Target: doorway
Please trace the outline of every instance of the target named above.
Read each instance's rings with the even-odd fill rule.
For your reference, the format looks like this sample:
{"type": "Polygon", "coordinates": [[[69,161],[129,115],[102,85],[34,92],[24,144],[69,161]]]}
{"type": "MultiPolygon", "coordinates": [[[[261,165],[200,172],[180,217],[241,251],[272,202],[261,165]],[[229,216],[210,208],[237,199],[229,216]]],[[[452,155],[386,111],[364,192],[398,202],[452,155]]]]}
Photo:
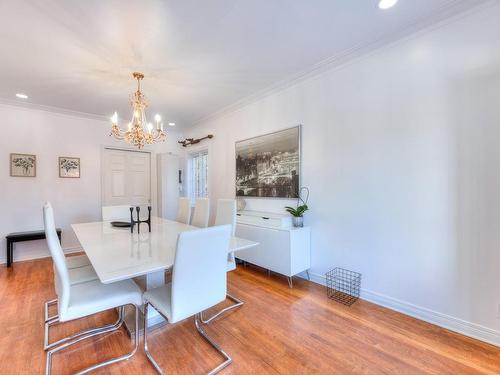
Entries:
{"type": "Polygon", "coordinates": [[[102,206],[124,205],[141,206],[146,206],[151,204],[151,154],[148,152],[108,148],[103,149],[102,164],[102,206]]]}

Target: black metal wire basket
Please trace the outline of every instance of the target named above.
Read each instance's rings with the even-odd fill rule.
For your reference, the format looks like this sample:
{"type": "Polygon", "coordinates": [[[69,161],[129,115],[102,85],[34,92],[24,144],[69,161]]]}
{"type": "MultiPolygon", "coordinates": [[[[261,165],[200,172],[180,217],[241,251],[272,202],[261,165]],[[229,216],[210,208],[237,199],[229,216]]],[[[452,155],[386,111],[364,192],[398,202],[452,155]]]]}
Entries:
{"type": "Polygon", "coordinates": [[[335,268],[325,274],[326,278],[327,293],[328,297],[345,305],[350,306],[359,299],[360,293],[361,279],[362,275],[360,273],[340,268],[335,268]]]}

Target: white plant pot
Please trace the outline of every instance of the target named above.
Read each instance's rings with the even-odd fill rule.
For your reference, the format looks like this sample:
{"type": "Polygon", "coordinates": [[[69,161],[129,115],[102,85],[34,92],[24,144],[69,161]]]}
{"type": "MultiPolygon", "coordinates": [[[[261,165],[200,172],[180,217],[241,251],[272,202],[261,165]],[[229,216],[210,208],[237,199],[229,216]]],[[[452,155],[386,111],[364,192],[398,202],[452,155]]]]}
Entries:
{"type": "Polygon", "coordinates": [[[292,217],[292,222],[294,227],[303,227],[303,217],[294,217],[296,216],[292,217]]]}

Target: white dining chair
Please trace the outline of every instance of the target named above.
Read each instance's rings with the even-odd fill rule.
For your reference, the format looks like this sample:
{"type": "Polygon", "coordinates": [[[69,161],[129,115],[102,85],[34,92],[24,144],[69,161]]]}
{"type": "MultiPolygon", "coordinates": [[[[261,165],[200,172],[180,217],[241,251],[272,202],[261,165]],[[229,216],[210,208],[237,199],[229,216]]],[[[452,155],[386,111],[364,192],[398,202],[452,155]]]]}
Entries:
{"type": "MultiPolygon", "coordinates": [[[[70,278],[72,284],[94,280],[98,278],[93,268],[91,267],[89,259],[86,255],[77,255],[73,256],[65,257],[66,265],[69,270],[70,278]]],[[[45,302],[44,307],[44,318],[45,323],[57,317],[57,315],[49,316],[49,307],[56,304],[58,300],[56,298],[45,302]]],[[[51,222],[53,226],[52,230],[55,230],[55,222],[53,218],[52,218],[51,222]]],[[[44,229],[47,231],[47,228],[44,229]]]]}
{"type": "Polygon", "coordinates": [[[197,198],[195,204],[194,213],[191,224],[193,226],[201,228],[205,228],[208,226],[209,218],[209,206],[210,202],[208,198],[197,198]]]}
{"type": "Polygon", "coordinates": [[[121,220],[126,221],[130,221],[130,209],[131,205],[119,205],[115,206],[102,206],[102,221],[116,221],[121,220]]]}
{"type": "Polygon", "coordinates": [[[191,203],[190,198],[182,197],[178,199],[178,210],[177,217],[176,221],[182,223],[190,225],[191,211],[191,203]]]}
{"type": "MultiPolygon", "coordinates": [[[[85,255],[77,255],[65,257],[67,267],[70,273],[70,278],[72,279],[72,283],[77,284],[75,283],[89,281],[93,279],[97,279],[97,276],[94,271],[87,256],[85,255]],[[81,268],[81,269],[77,271],[75,270],[81,268]]],[[[57,304],[57,298],[50,300],[45,302],[44,310],[45,312],[45,322],[46,322],[58,316],[57,315],[49,316],[49,307],[53,305],[57,304]]]]}
{"type": "MultiPolygon", "coordinates": [[[[235,236],[236,218],[237,207],[235,199],[219,199],[217,203],[217,209],[215,221],[215,225],[230,224],[232,229],[231,236],[235,236]]],[[[221,310],[213,315],[209,318],[205,319],[202,312],[201,314],[201,321],[206,325],[224,313],[241,306],[245,303],[227,292],[227,298],[233,302],[233,304],[221,310]]],[[[226,271],[229,272],[236,269],[236,262],[234,252],[228,254],[227,259],[227,266],[226,271]]]]}
{"type": "MultiPolygon", "coordinates": [[[[71,285],[74,285],[90,281],[97,280],[98,277],[94,269],[91,265],[84,266],[75,268],[68,268],[68,273],[71,285]]],[[[58,302],[58,298],[54,299],[46,302],[44,307],[45,317],[45,324],[50,326],[50,322],[58,317],[58,315],[49,316],[49,306],[56,305],[58,302]]],[[[54,276],[55,274],[54,283],[57,291],[59,280],[54,266],[54,276]]],[[[48,343],[48,336],[46,336],[44,340],[44,347],[46,351],[50,346],[54,346],[48,343]]],[[[48,327],[47,329],[47,335],[48,333],[48,327]]]]}
{"type": "Polygon", "coordinates": [[[46,358],[46,375],[50,375],[52,368],[52,357],[55,353],[87,338],[117,330],[121,327],[124,317],[124,305],[135,305],[135,347],[130,353],[101,362],[78,372],[79,375],[107,365],[128,359],[134,355],[137,349],[139,340],[139,327],[138,323],[139,315],[139,307],[142,303],[142,293],[138,286],[131,280],[127,280],[108,284],[103,284],[97,280],[71,285],[69,273],[63,252],[58,240],[53,219],[52,207],[47,203],[43,208],[46,237],[50,253],[53,259],[58,280],[57,288],[58,302],[58,317],[55,322],[65,322],[89,316],[106,310],[119,308],[118,319],[116,323],[80,332],[58,341],[58,346],[47,351],[46,358]]]}
{"type": "Polygon", "coordinates": [[[196,329],[203,338],[224,357],[224,362],[208,373],[214,374],[230,364],[232,360],[204,331],[200,322],[200,312],[205,310],[225,300],[227,281],[226,265],[231,233],[230,225],[226,225],[182,232],[178,236],[171,283],[146,291],[143,296],[144,302],[144,352],[159,374],[164,373],[148,349],[147,336],[147,319],[149,306],[151,306],[166,319],[168,323],[173,324],[194,315],[194,321],[196,329]]]}
{"type": "MultiPolygon", "coordinates": [[[[68,273],[70,285],[75,285],[99,279],[90,263],[89,259],[84,255],[81,256],[69,257],[64,257],[68,273]],[[79,261],[74,262],[68,261],[74,258],[79,261]],[[87,261],[87,265],[83,266],[87,261]]],[[[57,322],[58,314],[49,317],[49,306],[54,305],[58,303],[58,298],[46,302],[44,308],[45,317],[44,326],[44,350],[47,350],[61,343],[60,340],[49,344],[49,334],[50,326],[57,322]]],[[[46,239],[49,233],[52,233],[56,230],[53,209],[49,203],[46,203],[47,210],[44,209],[44,228],[46,235],[46,239]]],[[[56,267],[54,262],[54,282],[56,293],[59,289],[60,283],[56,267]]]]}

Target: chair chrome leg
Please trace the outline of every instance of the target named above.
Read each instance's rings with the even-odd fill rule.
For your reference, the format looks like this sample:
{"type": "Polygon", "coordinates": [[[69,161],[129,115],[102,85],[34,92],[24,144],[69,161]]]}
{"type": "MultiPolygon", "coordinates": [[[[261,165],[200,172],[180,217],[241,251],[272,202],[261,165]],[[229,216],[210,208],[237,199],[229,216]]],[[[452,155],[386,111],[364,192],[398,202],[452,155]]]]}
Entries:
{"type": "MultiPolygon", "coordinates": [[[[198,331],[202,336],[212,347],[216,349],[218,353],[224,357],[225,361],[209,372],[208,371],[207,375],[211,375],[215,374],[221,370],[229,365],[232,361],[231,357],[224,351],[220,348],[218,344],[213,341],[206,333],[203,329],[201,323],[201,313],[197,313],[194,318],[195,322],[195,326],[198,331]]],[[[147,341],[147,320],[148,308],[150,303],[146,301],[144,307],[144,351],[148,359],[153,365],[156,370],[160,375],[164,375],[163,371],[158,364],[149,351],[147,341]]],[[[157,310],[166,320],[167,318],[157,310]]]]}
{"type": "Polygon", "coordinates": [[[223,309],[212,316],[210,318],[206,319],[203,318],[203,312],[200,313],[200,319],[203,324],[208,324],[213,320],[228,311],[235,308],[242,306],[244,302],[235,297],[228,293],[227,292],[226,297],[234,302],[234,304],[223,309]]]}
{"type": "Polygon", "coordinates": [[[76,375],[80,375],[85,374],[96,369],[121,361],[130,359],[136,352],[138,348],[139,342],[139,307],[135,305],[135,316],[134,347],[132,351],[124,355],[107,360],[87,368],[76,373],[76,375]]]}
{"type": "Polygon", "coordinates": [[[212,347],[216,349],[218,353],[222,355],[225,359],[225,361],[209,372],[207,375],[211,375],[215,374],[232,363],[231,357],[224,351],[219,347],[219,345],[212,340],[203,329],[201,323],[200,325],[201,319],[201,313],[195,315],[195,326],[198,331],[202,336],[212,347]]]}
{"type": "Polygon", "coordinates": [[[58,300],[57,297],[56,299],[50,300],[46,302],[45,301],[44,310],[44,316],[45,320],[43,321],[47,322],[50,320],[52,320],[58,317],[58,315],[50,316],[49,318],[49,314],[48,312],[49,306],[56,304],[57,304],[58,300]]]}
{"type": "Polygon", "coordinates": [[[59,318],[55,317],[51,320],[45,321],[44,344],[44,350],[46,351],[59,345],[78,338],[78,337],[94,333],[98,334],[109,329],[118,329],[123,324],[124,314],[124,308],[123,306],[119,308],[118,320],[114,323],[100,327],[92,328],[61,339],[53,343],[49,343],[49,330],[50,326],[54,324],[59,323],[59,318]]]}
{"type": "MultiPolygon", "coordinates": [[[[123,322],[123,306],[120,310],[119,324],[105,326],[100,328],[88,330],[72,336],[76,338],[69,342],[69,338],[65,339],[65,343],[48,351],[46,355],[46,375],[51,375],[52,359],[53,354],[81,341],[94,336],[118,330],[121,326],[123,322]]],[[[101,367],[124,360],[128,359],[134,355],[137,350],[139,341],[139,328],[138,324],[139,318],[138,307],[135,306],[136,311],[135,328],[135,342],[134,349],[128,354],[105,361],[87,368],[77,373],[78,374],[84,374],[101,367]]]]}
{"type": "Polygon", "coordinates": [[[148,359],[154,367],[157,372],[162,375],[163,375],[163,371],[162,370],[152,355],[149,351],[147,341],[147,322],[148,312],[149,302],[146,301],[144,305],[144,312],[143,316],[144,328],[144,351],[148,359]]]}
{"type": "Polygon", "coordinates": [[[293,288],[293,281],[292,277],[287,277],[288,282],[289,286],[289,288],[293,288]]]}

